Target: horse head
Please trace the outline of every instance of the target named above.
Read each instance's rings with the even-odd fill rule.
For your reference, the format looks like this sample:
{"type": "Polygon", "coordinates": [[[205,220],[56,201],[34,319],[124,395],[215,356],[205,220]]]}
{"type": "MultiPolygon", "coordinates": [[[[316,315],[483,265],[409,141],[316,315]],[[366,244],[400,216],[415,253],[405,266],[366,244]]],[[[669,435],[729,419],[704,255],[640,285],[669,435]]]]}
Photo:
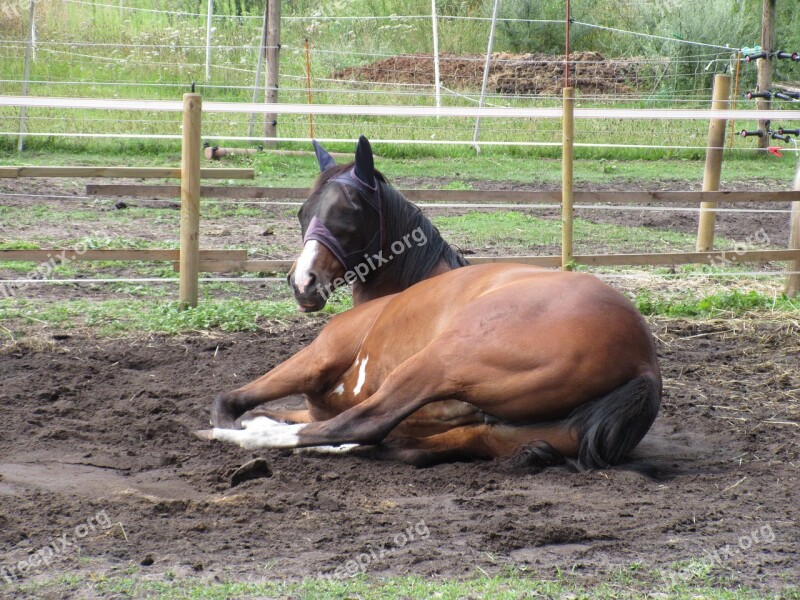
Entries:
{"type": "Polygon", "coordinates": [[[301,312],[311,312],[321,310],[334,290],[343,285],[349,285],[359,280],[363,283],[374,267],[369,257],[380,253],[382,245],[382,205],[381,192],[384,179],[375,169],[371,147],[366,137],[360,136],[353,163],[337,166],[330,155],[314,140],[314,145],[321,172],[310,195],[298,212],[303,236],[303,250],[289,272],[288,281],[301,312]]]}

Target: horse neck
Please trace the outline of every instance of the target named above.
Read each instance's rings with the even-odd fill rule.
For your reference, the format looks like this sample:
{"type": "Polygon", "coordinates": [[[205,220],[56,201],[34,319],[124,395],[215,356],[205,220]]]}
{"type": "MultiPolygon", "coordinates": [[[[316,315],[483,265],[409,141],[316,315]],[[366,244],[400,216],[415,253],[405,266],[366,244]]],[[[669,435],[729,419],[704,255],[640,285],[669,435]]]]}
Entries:
{"type": "Polygon", "coordinates": [[[353,302],[357,304],[402,291],[418,282],[468,264],[464,258],[456,252],[443,239],[434,225],[421,212],[418,207],[410,202],[389,184],[382,183],[383,256],[393,258],[369,275],[364,282],[357,281],[353,287],[353,302]],[[393,242],[402,242],[408,240],[404,245],[404,252],[397,254],[391,249],[393,242]],[[416,232],[417,238],[413,237],[412,232],[416,232]]]}

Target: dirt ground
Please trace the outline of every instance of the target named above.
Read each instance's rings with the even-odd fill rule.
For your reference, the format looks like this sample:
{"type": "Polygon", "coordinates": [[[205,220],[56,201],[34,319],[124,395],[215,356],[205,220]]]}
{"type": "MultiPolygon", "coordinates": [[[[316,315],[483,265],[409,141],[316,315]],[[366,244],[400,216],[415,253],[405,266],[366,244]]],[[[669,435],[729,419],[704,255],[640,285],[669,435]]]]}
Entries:
{"type": "Polygon", "coordinates": [[[315,335],[323,319],[298,319],[262,333],[99,340],[65,336],[46,351],[10,350],[0,354],[0,414],[3,424],[0,448],[0,566],[8,568],[66,535],[69,541],[90,518],[114,527],[97,529],[56,556],[50,568],[59,572],[100,571],[140,564],[152,572],[243,578],[300,578],[333,572],[364,553],[387,551],[367,566],[369,576],[412,573],[440,579],[499,571],[508,564],[525,565],[533,576],[548,577],[569,569],[591,581],[605,580],[613,569],[637,562],[649,569],[675,571],[674,562],[708,560],[733,583],[770,589],[800,578],[798,464],[800,325],[791,322],[653,320],[667,390],[662,412],[637,454],[675,472],[662,482],[627,471],[514,473],[495,463],[452,464],[423,469],[353,457],[296,455],[283,451],[249,452],[226,445],[198,441],[190,432],[206,424],[211,395],[252,379],[298,350],[315,335]],[[254,456],[265,458],[273,474],[232,487],[231,473],[254,456]]]}
{"type": "MultiPolygon", "coordinates": [[[[576,474],[554,469],[537,474],[511,472],[499,463],[452,464],[425,469],[349,456],[314,456],[275,451],[256,453],[195,439],[190,432],[206,425],[212,395],[255,378],[306,345],[324,323],[324,317],[298,317],[249,334],[201,334],[98,339],[64,331],[36,348],[6,343],[0,353],[0,596],[5,577],[52,578],[56,573],[119,572],[135,564],[146,573],[244,579],[292,579],[343,572],[349,562],[367,556],[369,577],[410,573],[440,579],[499,572],[509,565],[524,566],[535,578],[570,571],[590,582],[607,581],[616,569],[639,563],[650,572],[689,578],[698,566],[711,569],[730,586],[741,584],[767,590],[800,580],[800,495],[797,476],[800,463],[800,324],[794,321],[744,320],[696,321],[652,319],[665,379],[665,398],[659,418],[637,453],[673,474],[660,481],[622,470],[576,474]],[[235,470],[254,457],[265,458],[271,475],[232,486],[235,470]],[[57,548],[50,565],[39,565],[23,577],[15,565],[48,547],[57,548]]],[[[237,216],[208,223],[207,247],[248,246],[272,226],[270,257],[283,258],[296,250],[298,231],[290,210],[265,209],[265,219],[237,216]]],[[[718,231],[731,239],[744,239],[763,226],[776,245],[784,244],[789,222],[785,213],[752,215],[724,213],[718,231]]],[[[592,221],[694,232],[695,217],[644,211],[591,212],[592,221]]],[[[84,222],[54,227],[4,222],[4,240],[77,235],[84,222]]],[[[155,222],[134,232],[103,219],[96,234],[164,240],[175,224],[155,222]]],[[[69,205],[104,213],[114,211],[112,202],[91,200],[69,205]]],[[[52,286],[54,298],[94,296],[85,289],[52,286]]],[[[42,181],[33,193],[68,194],[68,190],[42,181]]],[[[399,188],[442,184],[432,180],[397,181],[399,188]]],[[[129,200],[129,206],[163,206],[148,200],[129,200]]],[[[689,189],[667,181],[665,189],[689,189]]],[[[26,203],[24,196],[3,204],[26,203]]]]}

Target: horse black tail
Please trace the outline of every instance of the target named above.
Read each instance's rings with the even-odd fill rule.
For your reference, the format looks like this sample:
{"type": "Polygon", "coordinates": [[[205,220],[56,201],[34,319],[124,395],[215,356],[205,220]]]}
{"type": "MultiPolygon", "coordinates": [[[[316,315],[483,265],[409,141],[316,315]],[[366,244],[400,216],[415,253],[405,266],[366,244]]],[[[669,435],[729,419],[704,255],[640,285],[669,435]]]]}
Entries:
{"type": "Polygon", "coordinates": [[[654,466],[644,463],[631,461],[621,464],[644,437],[656,418],[660,405],[660,386],[657,380],[650,376],[639,376],[603,397],[578,407],[566,418],[565,425],[568,429],[576,431],[580,443],[577,459],[565,457],[546,442],[535,442],[522,448],[511,460],[512,468],[535,467],[540,468],[562,464],[575,471],[582,471],[615,467],[636,471],[654,478],[658,477],[658,471],[654,466]]]}
{"type": "Polygon", "coordinates": [[[640,376],[613,391],[604,397],[576,408],[567,420],[568,427],[577,431],[580,444],[577,461],[578,465],[581,469],[602,469],[620,464],[639,443],[653,424],[660,407],[660,385],[652,376],[640,376]]]}

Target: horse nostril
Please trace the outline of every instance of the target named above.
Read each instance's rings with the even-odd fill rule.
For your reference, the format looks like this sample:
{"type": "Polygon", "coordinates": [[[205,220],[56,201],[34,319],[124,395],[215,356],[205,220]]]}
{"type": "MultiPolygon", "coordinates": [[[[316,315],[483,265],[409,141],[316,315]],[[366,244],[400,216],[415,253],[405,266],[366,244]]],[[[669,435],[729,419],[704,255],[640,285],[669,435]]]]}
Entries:
{"type": "Polygon", "coordinates": [[[308,276],[308,282],[306,288],[310,288],[314,287],[317,282],[318,278],[317,274],[315,272],[311,271],[308,276]]]}

